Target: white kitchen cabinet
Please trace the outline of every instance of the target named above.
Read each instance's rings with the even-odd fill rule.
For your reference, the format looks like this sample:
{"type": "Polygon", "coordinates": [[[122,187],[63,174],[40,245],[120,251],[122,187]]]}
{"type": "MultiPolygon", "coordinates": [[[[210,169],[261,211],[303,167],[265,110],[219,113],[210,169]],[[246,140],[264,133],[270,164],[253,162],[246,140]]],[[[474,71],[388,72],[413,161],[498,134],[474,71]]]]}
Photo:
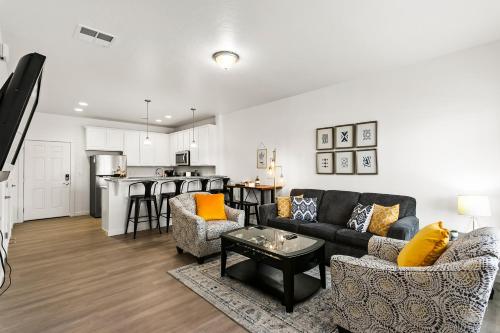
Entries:
{"type": "Polygon", "coordinates": [[[201,165],[199,157],[200,157],[199,152],[200,143],[198,135],[199,131],[199,128],[195,128],[194,131],[194,138],[196,143],[196,147],[192,147],[190,146],[191,142],[193,139],[193,130],[189,130],[188,135],[189,133],[189,140],[190,160],[190,164],[193,166],[197,166],[201,165]]]}
{"type": "MultiPolygon", "coordinates": [[[[196,148],[187,147],[191,153],[191,166],[211,166],[216,165],[216,146],[217,148],[215,125],[205,125],[203,126],[195,127],[194,131],[194,135],[197,146],[196,148]]],[[[193,140],[191,135],[189,143],[193,140]]]]}
{"type": "Polygon", "coordinates": [[[100,127],[92,127],[88,126],[90,127],[85,127],[86,141],[86,150],[118,151],[122,151],[124,144],[124,131],[119,129],[108,128],[100,127]]]}
{"type": "Polygon", "coordinates": [[[141,166],[140,146],[141,140],[140,136],[140,132],[136,131],[126,131],[124,134],[124,148],[123,152],[127,157],[127,166],[141,166]]]}
{"type": "Polygon", "coordinates": [[[171,133],[170,135],[169,133],[170,149],[169,153],[170,159],[170,164],[168,165],[174,166],[176,165],[175,160],[175,155],[178,150],[177,149],[178,136],[177,133],[171,133]]]}
{"type": "Polygon", "coordinates": [[[140,132],[140,154],[141,166],[154,166],[155,164],[155,146],[157,143],[156,136],[155,138],[154,133],[149,133],[149,137],[152,143],[148,145],[144,144],[144,142],[147,136],[147,132],[140,132]]]}
{"type": "Polygon", "coordinates": [[[153,139],[155,140],[153,144],[155,152],[154,160],[155,166],[170,166],[170,156],[169,158],[170,145],[169,136],[165,134],[158,133],[154,133],[153,139]]]}

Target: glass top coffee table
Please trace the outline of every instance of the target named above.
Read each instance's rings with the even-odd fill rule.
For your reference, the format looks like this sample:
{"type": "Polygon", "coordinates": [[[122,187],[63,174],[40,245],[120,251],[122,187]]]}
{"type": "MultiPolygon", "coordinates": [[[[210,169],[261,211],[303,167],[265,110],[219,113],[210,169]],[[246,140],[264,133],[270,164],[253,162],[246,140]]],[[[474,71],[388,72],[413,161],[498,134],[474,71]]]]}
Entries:
{"type": "Polygon", "coordinates": [[[306,299],[316,292],[321,287],[326,289],[324,248],[325,244],[323,240],[268,227],[260,226],[251,226],[221,234],[221,276],[228,276],[252,285],[281,299],[288,313],[293,311],[293,305],[306,299]],[[226,268],[227,255],[228,251],[236,252],[250,259],[248,259],[226,268]],[[304,274],[304,272],[319,265],[320,279],[304,274]]]}

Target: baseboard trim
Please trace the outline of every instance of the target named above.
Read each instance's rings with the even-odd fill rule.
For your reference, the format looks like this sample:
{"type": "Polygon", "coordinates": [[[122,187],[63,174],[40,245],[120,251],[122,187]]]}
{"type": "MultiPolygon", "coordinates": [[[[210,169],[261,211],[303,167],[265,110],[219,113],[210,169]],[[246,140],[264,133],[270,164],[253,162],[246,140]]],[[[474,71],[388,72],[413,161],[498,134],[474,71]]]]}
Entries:
{"type": "Polygon", "coordinates": [[[88,215],[91,213],[88,211],[81,211],[79,212],[75,212],[70,216],[81,216],[88,215]]]}

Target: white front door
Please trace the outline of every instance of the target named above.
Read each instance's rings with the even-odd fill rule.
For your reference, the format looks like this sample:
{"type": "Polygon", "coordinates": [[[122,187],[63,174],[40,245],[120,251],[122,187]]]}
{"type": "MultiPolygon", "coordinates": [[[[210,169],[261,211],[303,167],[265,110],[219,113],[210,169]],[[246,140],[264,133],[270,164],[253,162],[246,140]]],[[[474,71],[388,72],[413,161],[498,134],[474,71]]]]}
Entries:
{"type": "Polygon", "coordinates": [[[60,142],[34,141],[26,141],[25,146],[24,173],[24,220],[30,220],[41,219],[64,216],[68,216],[70,212],[69,204],[70,190],[70,143],[60,142]]]}

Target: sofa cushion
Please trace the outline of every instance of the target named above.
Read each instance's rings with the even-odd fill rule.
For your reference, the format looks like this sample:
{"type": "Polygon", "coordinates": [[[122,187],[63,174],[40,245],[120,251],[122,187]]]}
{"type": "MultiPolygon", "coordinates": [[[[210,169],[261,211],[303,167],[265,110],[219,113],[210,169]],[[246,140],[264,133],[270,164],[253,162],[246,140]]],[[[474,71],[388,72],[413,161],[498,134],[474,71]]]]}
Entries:
{"type": "Polygon", "coordinates": [[[282,218],[276,217],[278,218],[269,219],[268,222],[267,226],[278,229],[292,232],[297,233],[298,233],[298,229],[299,225],[304,223],[306,223],[301,221],[292,219],[282,218]]]}
{"type": "Polygon", "coordinates": [[[333,242],[335,240],[335,236],[337,231],[342,228],[341,226],[325,223],[305,223],[299,225],[298,229],[298,233],[301,234],[333,242]]]}
{"type": "Polygon", "coordinates": [[[320,207],[324,192],[326,192],[322,190],[312,189],[292,189],[290,193],[290,196],[295,197],[293,196],[298,196],[303,195],[304,198],[317,198],[317,207],[320,207]]]}
{"type": "Polygon", "coordinates": [[[397,195],[386,194],[370,193],[361,193],[359,200],[360,203],[364,205],[377,204],[383,206],[393,206],[399,204],[399,218],[410,216],[416,216],[416,200],[412,197],[397,195]]]}
{"type": "Polygon", "coordinates": [[[292,201],[292,218],[296,220],[300,220],[306,222],[317,222],[317,198],[308,198],[294,197],[292,201]]]}
{"type": "Polygon", "coordinates": [[[345,227],[351,215],[359,200],[360,193],[356,192],[344,191],[331,190],[325,191],[318,210],[318,222],[335,224],[344,226],[345,227]]]}
{"type": "Polygon", "coordinates": [[[225,232],[241,228],[241,226],[237,223],[231,221],[223,220],[213,220],[207,223],[206,224],[206,240],[209,241],[217,239],[219,239],[221,234],[225,232]]]}
{"type": "Polygon", "coordinates": [[[336,231],[336,242],[360,248],[367,249],[369,240],[373,235],[373,234],[367,232],[361,233],[351,229],[343,228],[336,231]]]}

